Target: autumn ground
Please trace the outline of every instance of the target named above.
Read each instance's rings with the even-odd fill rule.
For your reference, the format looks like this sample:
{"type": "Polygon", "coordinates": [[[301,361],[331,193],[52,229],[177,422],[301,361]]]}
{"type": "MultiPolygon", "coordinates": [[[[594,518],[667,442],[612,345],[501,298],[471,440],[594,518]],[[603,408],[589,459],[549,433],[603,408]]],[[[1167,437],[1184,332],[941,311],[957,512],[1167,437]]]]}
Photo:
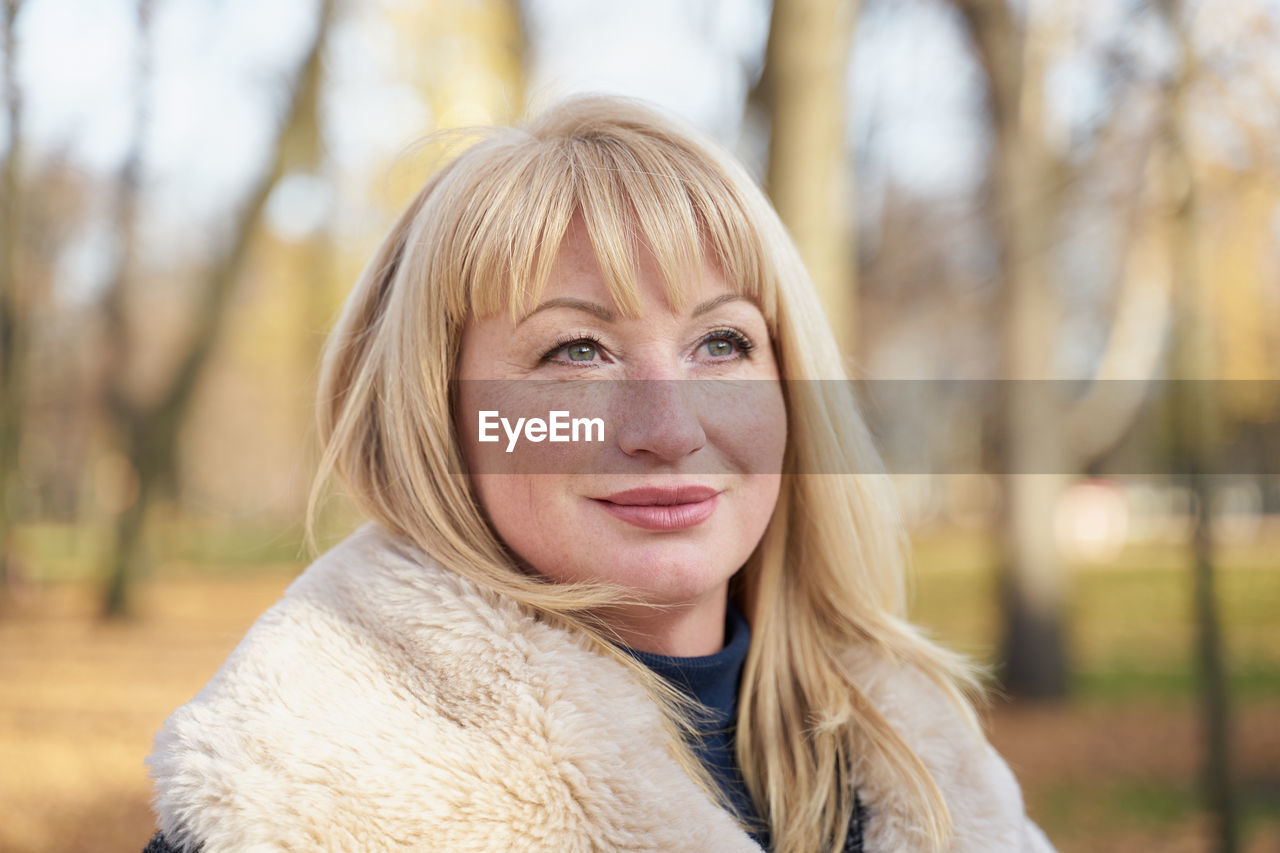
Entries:
{"type": "MultiPolygon", "coordinates": [[[[287,563],[219,573],[168,567],[141,587],[135,618],[115,625],[99,621],[92,586],[74,581],[35,583],[0,615],[0,851],[139,851],[153,829],[144,757],[163,718],[204,684],[257,615],[279,596],[297,568],[287,563]]],[[[1159,558],[1138,555],[1140,565],[1085,568],[1072,576],[1073,654],[1079,676],[1074,701],[1058,708],[996,704],[989,716],[991,737],[1022,779],[1031,812],[1062,851],[1208,851],[1208,823],[1198,808],[1195,781],[1200,760],[1194,684],[1185,662],[1191,637],[1182,574],[1159,558]]],[[[1222,598],[1233,661],[1233,749],[1247,851],[1280,851],[1280,627],[1280,566],[1242,557],[1223,574],[1222,598]]],[[[951,543],[945,548],[947,569],[925,545],[921,550],[916,615],[947,641],[980,653],[991,637],[989,577],[973,568],[986,557],[951,543]]]]}

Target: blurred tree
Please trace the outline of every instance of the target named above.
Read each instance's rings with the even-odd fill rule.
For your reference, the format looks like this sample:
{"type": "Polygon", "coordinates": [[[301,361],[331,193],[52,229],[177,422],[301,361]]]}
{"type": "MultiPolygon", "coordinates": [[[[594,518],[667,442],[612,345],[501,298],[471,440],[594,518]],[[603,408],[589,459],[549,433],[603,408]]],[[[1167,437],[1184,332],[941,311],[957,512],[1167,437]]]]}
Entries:
{"type": "Polygon", "coordinates": [[[1138,189],[1107,203],[1122,210],[1118,220],[1129,232],[1110,316],[1098,320],[1110,329],[1084,397],[1068,405],[1054,387],[1056,346],[1061,337],[1063,308],[1056,296],[1054,253],[1070,187],[1123,167],[1140,171],[1150,140],[1141,140],[1136,153],[1120,154],[1111,140],[1125,116],[1120,79],[1112,80],[1109,110],[1094,130],[1094,156],[1069,160],[1051,146],[1045,98],[1047,69],[1069,46],[1074,7],[1034,2],[1017,12],[1004,0],[954,0],[981,68],[993,143],[989,167],[989,229],[999,256],[1001,419],[998,428],[1003,471],[1001,593],[1003,626],[999,655],[1002,680],[1009,693],[1035,699],[1059,699],[1067,693],[1068,675],[1064,614],[1065,582],[1063,561],[1052,525],[1067,478],[1104,454],[1122,438],[1142,407],[1145,383],[1155,375],[1168,326],[1168,268],[1164,260],[1164,227],[1151,225],[1149,199],[1138,189]]]}
{"type": "Polygon", "coordinates": [[[1192,551],[1195,620],[1197,626],[1196,657],[1200,672],[1203,721],[1206,744],[1203,778],[1206,797],[1216,824],[1217,848],[1222,853],[1234,853],[1239,844],[1229,760],[1227,691],[1216,599],[1212,515],[1213,496],[1209,472],[1216,435],[1221,427],[1216,422],[1216,349],[1214,340],[1215,284],[1201,272],[1197,179],[1189,139],[1189,93],[1197,75],[1197,60],[1189,32],[1194,15],[1180,0],[1159,0],[1157,7],[1176,49],[1176,67],[1168,79],[1162,145],[1162,180],[1172,224],[1171,251],[1174,288],[1175,317],[1171,375],[1176,379],[1173,412],[1175,452],[1192,495],[1192,551]]]}
{"type": "MultiPolygon", "coordinates": [[[[400,39],[396,60],[401,76],[413,86],[429,110],[432,130],[488,126],[518,120],[525,110],[527,50],[525,10],[521,0],[479,0],[461,4],[450,0],[429,0],[393,7],[389,16],[400,39]]],[[[411,171],[394,171],[387,206],[398,210],[420,190],[424,175],[411,171]]],[[[425,151],[430,170],[432,157],[448,152],[459,140],[443,136],[425,151]]]]}
{"type": "Polygon", "coordinates": [[[1058,310],[1049,281],[1047,253],[1059,199],[1046,189],[1056,185],[1043,131],[1044,34],[1035,28],[1038,4],[1030,4],[1021,18],[1002,0],[955,0],[984,73],[993,140],[991,167],[993,236],[999,248],[1001,308],[1002,450],[1004,458],[1003,547],[1001,585],[1004,625],[1000,656],[1003,684],[1013,694],[1036,698],[1062,697],[1067,691],[1066,643],[1064,638],[1062,561],[1053,535],[1053,514],[1063,486],[1064,456],[1063,413],[1045,381],[1053,378],[1053,348],[1058,310]]]}
{"type": "MultiPolygon", "coordinates": [[[[67,262],[69,245],[85,230],[95,198],[101,197],[105,182],[73,164],[64,151],[42,151],[40,156],[27,156],[22,179],[22,205],[19,270],[25,307],[23,313],[30,330],[25,349],[25,388],[21,410],[23,441],[17,464],[22,484],[17,493],[20,510],[16,514],[21,523],[75,519],[87,468],[86,461],[90,435],[100,425],[86,379],[96,347],[83,345],[92,338],[86,327],[91,325],[85,307],[60,300],[56,279],[67,262]]],[[[33,574],[39,566],[30,564],[33,574]]]]}
{"type": "Polygon", "coordinates": [[[466,3],[433,0],[397,9],[393,15],[398,31],[407,37],[402,58],[408,78],[421,90],[429,106],[435,128],[484,125],[513,120],[521,116],[525,105],[526,41],[523,6],[519,0],[482,0],[466,3]]]}
{"type": "MultiPolygon", "coordinates": [[[[1200,274],[1214,280],[1215,353],[1220,377],[1235,379],[1280,379],[1280,293],[1275,286],[1276,225],[1280,216],[1280,155],[1275,144],[1280,103],[1280,82],[1276,78],[1274,45],[1280,36],[1280,20],[1257,7],[1244,13],[1235,38],[1225,40],[1196,60],[1194,83],[1186,95],[1201,116],[1209,115],[1235,144],[1213,153],[1199,152],[1196,158],[1202,252],[1200,274]]],[[[1223,415],[1231,421],[1268,423],[1280,416],[1280,400],[1261,383],[1235,382],[1221,386],[1223,415]]],[[[1203,120],[1191,129],[1204,128],[1203,120]]]]}
{"type": "MultiPolygon", "coordinates": [[[[266,228],[260,229],[216,353],[205,372],[181,438],[177,521],[195,518],[181,507],[216,506],[221,514],[251,513],[255,518],[275,517],[282,528],[296,521],[305,498],[311,446],[299,447],[297,437],[307,432],[312,420],[311,386],[325,332],[380,235],[380,224],[417,191],[443,148],[458,141],[458,133],[399,151],[391,162],[341,162],[316,148],[314,132],[299,126],[288,156],[289,170],[267,207],[266,228]],[[299,187],[308,201],[304,210],[278,203],[298,196],[299,187]]],[[[484,125],[515,118],[524,101],[524,39],[520,5],[511,0],[481,0],[465,4],[428,0],[412,4],[380,4],[352,11],[341,23],[349,38],[366,26],[374,38],[392,37],[384,48],[387,73],[397,92],[411,91],[423,105],[424,125],[411,134],[452,127],[447,122],[484,125]]],[[[324,499],[319,530],[345,528],[354,518],[339,489],[324,499]]],[[[187,542],[208,526],[178,525],[190,531],[187,542]]],[[[158,301],[153,288],[147,304],[158,301]]]]}
{"type": "Polygon", "coordinates": [[[815,283],[844,353],[851,357],[855,343],[857,292],[855,232],[852,220],[854,181],[846,148],[846,78],[852,35],[858,9],[857,0],[774,0],[763,74],[753,94],[767,116],[770,136],[766,186],[772,201],[795,241],[815,283]]]}
{"type": "MultiPolygon", "coordinates": [[[[234,226],[229,244],[216,256],[199,289],[193,327],[167,383],[154,398],[141,402],[125,388],[123,370],[110,371],[107,392],[111,414],[137,484],[135,497],[117,517],[115,545],[108,559],[103,607],[107,616],[120,616],[128,610],[130,584],[143,554],[141,537],[149,507],[159,487],[174,477],[178,438],[198,382],[222,330],[229,302],[261,220],[266,201],[289,165],[289,157],[299,149],[299,129],[314,128],[323,53],[334,14],[335,0],[320,0],[315,33],[289,89],[290,95],[264,169],[250,188],[234,226]]],[[[120,307],[130,279],[138,273],[132,258],[132,222],[137,194],[138,165],[142,155],[142,129],[135,124],[135,137],[122,172],[119,220],[124,229],[119,267],[107,294],[107,309],[120,333],[127,330],[120,307]]],[[[145,121],[146,109],[144,92],[149,71],[151,0],[141,0],[138,10],[141,49],[138,71],[140,105],[135,120],[145,121]]],[[[122,348],[128,346],[127,334],[112,335],[122,348]]],[[[123,349],[114,357],[120,362],[123,349]]]]}
{"type": "MultiPolygon", "coordinates": [[[[1173,299],[1180,292],[1182,343],[1203,334],[1204,376],[1267,377],[1274,375],[1277,328],[1264,309],[1265,246],[1273,242],[1277,197],[1273,146],[1267,145],[1268,118],[1238,108],[1228,79],[1249,78],[1252,88],[1266,90],[1270,69],[1260,69],[1256,57],[1269,57],[1275,20],[1255,8],[1215,63],[1215,73],[1196,74],[1196,84],[1171,82],[1157,53],[1135,51],[1126,59],[1109,54],[1113,76],[1107,82],[1108,101],[1095,120],[1093,154],[1080,155],[1081,141],[1065,160],[1051,145],[1045,103],[1049,67],[1071,45],[1063,21],[1083,18],[1083,6],[1042,2],[1014,4],[1004,0],[953,0],[983,72],[992,138],[988,214],[992,239],[998,248],[1003,331],[1000,375],[1007,380],[1001,434],[1005,479],[1002,579],[1003,604],[1002,675],[1009,692],[1034,697],[1058,697],[1066,691],[1062,568],[1051,526],[1063,479],[1035,472],[1079,472],[1122,439],[1144,399],[1144,384],[1163,369],[1162,351],[1173,328],[1173,299]],[[1063,224],[1065,189],[1075,184],[1124,186],[1133,186],[1104,198],[1126,230],[1106,343],[1093,376],[1093,381],[1085,397],[1068,407],[1030,381],[1051,379],[1061,311],[1053,295],[1054,257],[1063,224]],[[1226,165],[1199,151],[1196,167],[1224,176],[1215,187],[1216,213],[1194,226],[1213,230],[1213,236],[1189,234],[1191,220],[1168,215],[1171,141],[1189,165],[1192,121],[1171,129],[1169,111],[1185,111],[1195,95],[1196,132],[1244,140],[1226,165]],[[1125,104],[1121,76],[1143,73],[1157,85],[1137,87],[1133,105],[1125,104]],[[1122,146],[1114,144],[1118,128],[1146,127],[1122,146]],[[1222,91],[1205,98],[1203,79],[1215,80],[1222,91]],[[1186,304],[1188,287],[1200,295],[1193,316],[1186,304]],[[1183,279],[1196,275],[1214,284],[1192,287],[1183,279]],[[1187,332],[1191,318],[1215,331],[1187,332]]],[[[1234,419],[1266,420],[1278,404],[1258,383],[1229,383],[1220,402],[1234,419]]],[[[1196,67],[1189,32],[1197,16],[1185,14],[1177,54],[1196,67]]],[[[1172,22],[1168,4],[1137,4],[1124,13],[1139,19],[1154,13],[1172,22]]]]}
{"type": "Polygon", "coordinates": [[[0,173],[0,595],[4,595],[17,576],[16,549],[12,540],[15,516],[18,509],[18,464],[23,422],[26,351],[29,334],[28,303],[22,285],[18,259],[21,229],[22,105],[16,58],[17,47],[16,26],[23,0],[4,0],[2,28],[3,50],[3,94],[6,116],[7,135],[4,164],[0,173]]]}

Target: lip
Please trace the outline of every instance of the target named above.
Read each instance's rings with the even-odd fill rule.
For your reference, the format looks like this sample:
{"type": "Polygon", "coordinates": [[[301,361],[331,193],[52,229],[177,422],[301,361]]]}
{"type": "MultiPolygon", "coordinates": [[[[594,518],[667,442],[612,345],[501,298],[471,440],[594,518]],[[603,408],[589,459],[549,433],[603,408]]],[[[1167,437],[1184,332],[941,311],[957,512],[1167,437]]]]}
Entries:
{"type": "Polygon", "coordinates": [[[593,500],[615,518],[642,529],[657,531],[672,531],[690,528],[707,520],[715,512],[720,492],[708,487],[691,485],[670,487],[644,487],[627,490],[593,500]]]}

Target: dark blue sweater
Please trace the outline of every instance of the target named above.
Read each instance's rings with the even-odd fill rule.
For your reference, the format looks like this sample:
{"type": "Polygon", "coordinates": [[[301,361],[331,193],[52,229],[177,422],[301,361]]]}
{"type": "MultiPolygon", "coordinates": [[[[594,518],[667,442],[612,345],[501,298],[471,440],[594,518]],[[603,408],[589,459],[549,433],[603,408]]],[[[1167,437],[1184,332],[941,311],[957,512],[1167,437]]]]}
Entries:
{"type": "Polygon", "coordinates": [[[736,760],[735,743],[739,680],[750,643],[750,628],[740,611],[731,604],[726,614],[724,649],[711,655],[698,657],[672,657],[630,649],[626,650],[650,669],[705,707],[711,713],[697,720],[700,738],[691,744],[696,754],[716,781],[741,820],[754,830],[753,837],[767,849],[767,835],[745,786],[736,760]]]}
{"type": "MultiPolygon", "coordinates": [[[[750,643],[750,628],[741,612],[731,603],[726,612],[724,649],[711,655],[699,657],[674,657],[627,649],[631,655],[708,709],[710,715],[697,721],[700,738],[692,744],[695,753],[719,785],[727,800],[757,842],[765,849],[770,849],[767,824],[756,811],[742,778],[735,751],[737,709],[741,673],[750,643]]],[[[864,811],[856,797],[843,853],[861,853],[864,811]]]]}

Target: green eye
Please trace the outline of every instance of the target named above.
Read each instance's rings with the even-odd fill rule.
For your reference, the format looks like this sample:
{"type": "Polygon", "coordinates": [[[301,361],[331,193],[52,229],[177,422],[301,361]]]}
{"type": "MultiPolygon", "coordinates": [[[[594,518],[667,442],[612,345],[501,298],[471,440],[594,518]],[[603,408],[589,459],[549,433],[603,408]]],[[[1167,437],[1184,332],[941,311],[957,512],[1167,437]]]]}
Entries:
{"type": "Polygon", "coordinates": [[[705,353],[705,357],[715,362],[726,362],[749,358],[754,347],[751,341],[742,333],[729,328],[715,330],[709,333],[699,342],[698,352],[705,353]]]}
{"type": "Polygon", "coordinates": [[[706,346],[709,355],[716,357],[722,357],[732,355],[734,352],[735,346],[733,342],[725,339],[714,339],[707,342],[706,346]]]}
{"type": "Polygon", "coordinates": [[[542,362],[557,364],[573,363],[584,366],[594,366],[608,362],[600,342],[593,337],[580,335],[563,338],[542,356],[542,362]]]}

